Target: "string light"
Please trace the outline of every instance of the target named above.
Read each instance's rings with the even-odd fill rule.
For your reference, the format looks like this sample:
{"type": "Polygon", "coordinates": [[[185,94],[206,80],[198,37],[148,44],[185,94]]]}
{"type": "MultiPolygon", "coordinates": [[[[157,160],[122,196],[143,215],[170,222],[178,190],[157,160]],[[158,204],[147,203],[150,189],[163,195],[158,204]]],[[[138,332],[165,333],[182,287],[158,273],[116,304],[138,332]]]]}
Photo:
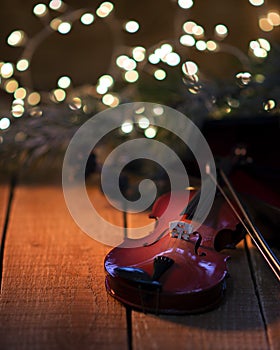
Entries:
{"type": "Polygon", "coordinates": [[[133,123],[130,121],[126,121],[121,125],[121,129],[123,133],[131,133],[133,129],[133,123]]]}
{"type": "Polygon", "coordinates": [[[153,106],[153,111],[154,115],[159,116],[163,115],[164,111],[164,108],[161,106],[155,106],[154,108],[153,106]]]}
{"type": "Polygon", "coordinates": [[[9,128],[10,124],[10,122],[9,118],[5,117],[3,118],[1,118],[0,121],[0,128],[1,130],[5,130],[9,128]]]}
{"type": "Polygon", "coordinates": [[[62,89],[57,89],[53,90],[51,97],[52,95],[54,102],[61,102],[65,100],[66,96],[66,92],[62,89]]]}
{"type": "Polygon", "coordinates": [[[96,11],[97,16],[101,17],[99,18],[104,18],[108,16],[112,11],[114,8],[114,7],[113,3],[109,2],[103,2],[96,11]]]}
{"type": "Polygon", "coordinates": [[[94,19],[94,15],[90,13],[85,13],[81,16],[80,20],[82,24],[83,23],[85,25],[89,25],[93,23],[94,19]]]}
{"type": "Polygon", "coordinates": [[[221,38],[225,38],[228,34],[228,28],[223,24],[219,24],[215,26],[215,32],[217,36],[221,38]]]}
{"type": "Polygon", "coordinates": [[[4,63],[1,67],[0,71],[3,78],[9,78],[13,75],[14,71],[14,68],[12,64],[8,62],[6,63],[4,63]]]}
{"type": "Polygon", "coordinates": [[[19,85],[17,81],[14,79],[13,79],[6,81],[5,88],[5,90],[9,93],[14,93],[16,89],[17,89],[19,85]]]}
{"type": "Polygon", "coordinates": [[[41,17],[45,16],[47,14],[48,10],[46,5],[42,3],[35,5],[33,9],[33,12],[36,16],[41,17]]]}
{"type": "Polygon", "coordinates": [[[274,26],[275,26],[275,27],[280,25],[280,16],[278,12],[274,11],[270,11],[269,13],[268,11],[267,17],[270,23],[274,26]]]}
{"type": "Polygon", "coordinates": [[[58,0],[51,0],[49,4],[49,8],[53,10],[58,10],[62,8],[64,4],[63,3],[62,1],[58,0]]]}
{"type": "Polygon", "coordinates": [[[29,94],[27,100],[28,104],[34,106],[38,104],[39,104],[39,103],[41,99],[41,97],[39,93],[37,92],[33,92],[29,94]]]}
{"type": "MultiPolygon", "coordinates": [[[[167,75],[165,67],[172,67],[181,66],[184,75],[196,80],[199,68],[195,62],[188,61],[180,65],[183,59],[183,54],[173,41],[166,41],[154,46],[152,50],[140,45],[126,48],[122,47],[123,51],[118,51],[118,55],[115,55],[114,66],[108,69],[114,72],[115,78],[110,74],[103,74],[92,88],[91,93],[104,104],[111,107],[117,105],[120,101],[114,92],[107,93],[113,91],[113,87],[119,86],[114,79],[123,79],[122,84],[137,83],[143,71],[148,72],[158,81],[166,79],[167,75]],[[114,71],[115,68],[120,69],[120,74],[114,71]]],[[[33,7],[33,13],[36,17],[41,18],[45,26],[66,36],[72,29],[74,22],[79,20],[84,25],[88,26],[95,21],[95,15],[100,18],[106,18],[114,9],[115,5],[108,1],[103,2],[94,10],[78,10],[69,11],[69,7],[62,0],[51,0],[48,5],[40,2],[33,7]],[[58,17],[52,15],[54,10],[59,12],[58,17]]],[[[18,104],[14,105],[14,114],[18,117],[24,107],[24,102],[33,107],[40,103],[46,94],[38,92],[27,86],[21,86],[21,76],[30,76],[32,54],[29,56],[24,54],[15,64],[8,62],[1,62],[0,69],[1,86],[10,94],[14,94],[15,98],[24,101],[23,105],[18,104]]],[[[181,45],[192,48],[200,52],[205,51],[217,52],[222,51],[224,47],[219,43],[230,34],[227,25],[219,22],[214,28],[215,40],[203,40],[210,36],[202,25],[190,19],[181,25],[181,32],[178,39],[181,45]]],[[[57,86],[49,95],[49,100],[53,102],[62,102],[72,96],[72,102],[68,102],[69,108],[82,109],[81,100],[77,95],[77,104],[73,102],[73,94],[68,92],[76,89],[72,85],[70,77],[66,75],[60,77],[57,82],[57,86]]],[[[23,53],[34,52],[38,44],[35,38],[28,38],[23,30],[18,29],[11,32],[5,43],[13,47],[25,46],[23,53]]],[[[265,32],[269,32],[280,25],[280,16],[278,10],[270,9],[258,19],[259,28],[265,32]]],[[[248,49],[251,56],[261,60],[266,58],[271,48],[269,40],[262,38],[250,41],[248,49]]],[[[140,25],[136,19],[126,20],[122,28],[128,33],[133,34],[139,31],[140,25]]],[[[177,0],[177,7],[186,10],[193,8],[194,0],[177,0]]],[[[260,6],[264,5],[264,0],[248,0],[252,6],[260,6]]],[[[242,81],[245,86],[246,72],[242,72],[242,78],[235,78],[242,81]]],[[[260,74],[257,79],[261,82],[260,74]]],[[[121,28],[121,20],[118,27],[121,28]]],[[[42,35],[42,41],[46,37],[42,35]]],[[[235,52],[232,48],[231,53],[235,52]]],[[[51,30],[48,35],[52,34],[51,30]]]]}
{"type": "Polygon", "coordinates": [[[140,27],[139,23],[137,21],[131,20],[132,21],[128,21],[125,25],[125,30],[129,33],[134,33],[138,31],[140,27]]]}
{"type": "Polygon", "coordinates": [[[150,123],[149,119],[147,117],[143,116],[140,119],[139,117],[138,124],[141,129],[145,129],[149,127],[150,123]]]}
{"type": "Polygon", "coordinates": [[[113,95],[108,93],[109,94],[104,95],[102,98],[102,102],[106,105],[110,106],[114,101],[114,97],[113,95]]]}
{"type": "Polygon", "coordinates": [[[82,101],[81,98],[77,97],[73,97],[70,103],[69,104],[70,109],[73,110],[77,110],[81,109],[82,105],[82,101]]]}
{"type": "Polygon", "coordinates": [[[166,63],[171,66],[175,66],[179,64],[181,59],[178,53],[172,52],[171,52],[166,55],[166,63]]]}
{"type": "Polygon", "coordinates": [[[16,99],[23,99],[21,100],[25,99],[25,98],[27,94],[27,90],[25,88],[21,87],[20,87],[16,89],[14,93],[15,100],[16,99]]]}
{"type": "Polygon", "coordinates": [[[26,34],[21,30],[17,30],[15,31],[14,31],[9,35],[7,39],[7,43],[11,46],[20,46],[24,44],[26,40],[26,34]]]}
{"type": "Polygon", "coordinates": [[[193,21],[188,21],[184,23],[183,26],[183,30],[188,34],[193,34],[193,28],[197,26],[197,24],[193,21]]]}
{"type": "Polygon", "coordinates": [[[108,88],[112,86],[114,82],[114,80],[112,76],[110,75],[104,75],[100,77],[98,81],[100,85],[106,86],[108,88]]]}
{"type": "Polygon", "coordinates": [[[193,37],[193,36],[186,34],[187,35],[182,35],[180,38],[180,43],[185,46],[190,46],[188,47],[194,46],[196,41],[195,40],[193,37]]]}
{"type": "Polygon", "coordinates": [[[162,69],[157,69],[154,73],[154,77],[158,80],[164,80],[166,77],[166,72],[162,69]]]}
{"type": "Polygon", "coordinates": [[[153,138],[155,137],[157,133],[157,129],[153,126],[151,126],[147,128],[144,132],[145,136],[148,138],[153,138]]]}
{"type": "Polygon", "coordinates": [[[145,59],[146,49],[144,47],[138,46],[139,47],[135,47],[132,51],[132,54],[135,61],[140,62],[144,60],[145,59]]]}
{"type": "Polygon", "coordinates": [[[20,59],[17,63],[16,67],[18,71],[22,71],[20,72],[27,70],[29,67],[29,61],[26,59],[20,59]]]}
{"type": "Polygon", "coordinates": [[[194,76],[198,71],[198,67],[196,63],[192,61],[189,61],[185,62],[182,66],[182,70],[185,75],[194,76]]]}
{"type": "Polygon", "coordinates": [[[132,71],[127,71],[124,76],[126,81],[130,83],[133,83],[137,81],[139,77],[139,73],[135,70],[130,70],[132,71]]]}
{"type": "Polygon", "coordinates": [[[160,57],[158,56],[154,53],[148,56],[150,57],[148,59],[151,64],[158,64],[160,61],[160,57]]]}
{"type": "Polygon", "coordinates": [[[59,87],[65,89],[69,87],[71,83],[71,81],[70,77],[66,76],[63,76],[59,78],[57,84],[59,87]]]}
{"type": "Polygon", "coordinates": [[[254,6],[260,6],[264,4],[264,0],[249,0],[249,3],[254,6]]]}
{"type": "Polygon", "coordinates": [[[188,9],[192,7],[193,5],[193,0],[178,0],[178,5],[182,8],[184,9],[188,9]]]}
{"type": "Polygon", "coordinates": [[[69,22],[61,22],[58,26],[57,31],[62,34],[68,34],[70,31],[72,27],[72,24],[69,22]]]}
{"type": "Polygon", "coordinates": [[[199,40],[198,42],[197,40],[195,47],[196,45],[197,50],[202,51],[206,50],[207,49],[207,45],[205,41],[201,40],[199,40]]]}

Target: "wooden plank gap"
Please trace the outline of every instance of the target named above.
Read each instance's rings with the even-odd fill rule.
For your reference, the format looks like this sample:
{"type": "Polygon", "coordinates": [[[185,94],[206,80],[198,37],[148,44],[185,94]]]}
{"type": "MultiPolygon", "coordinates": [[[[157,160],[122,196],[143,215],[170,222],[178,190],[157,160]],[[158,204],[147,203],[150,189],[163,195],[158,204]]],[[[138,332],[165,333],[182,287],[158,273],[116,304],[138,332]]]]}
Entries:
{"type": "Polygon", "coordinates": [[[132,334],[133,336],[132,327],[132,311],[130,307],[126,307],[126,313],[127,331],[127,340],[128,350],[132,350],[133,348],[133,343],[132,334]]]}
{"type": "Polygon", "coordinates": [[[4,219],[4,223],[2,232],[1,236],[0,257],[0,295],[2,292],[2,285],[3,265],[5,247],[5,243],[7,235],[8,228],[11,210],[13,200],[14,196],[14,193],[17,182],[17,180],[15,176],[14,175],[11,179],[9,186],[9,192],[7,204],[6,211],[4,219]]]}
{"type": "Polygon", "coordinates": [[[262,322],[264,327],[266,340],[269,347],[269,340],[267,328],[267,322],[264,311],[259,290],[256,275],[254,269],[251,253],[246,238],[244,240],[244,249],[245,249],[248,261],[248,264],[252,281],[253,282],[254,290],[259,308],[262,322]]]}

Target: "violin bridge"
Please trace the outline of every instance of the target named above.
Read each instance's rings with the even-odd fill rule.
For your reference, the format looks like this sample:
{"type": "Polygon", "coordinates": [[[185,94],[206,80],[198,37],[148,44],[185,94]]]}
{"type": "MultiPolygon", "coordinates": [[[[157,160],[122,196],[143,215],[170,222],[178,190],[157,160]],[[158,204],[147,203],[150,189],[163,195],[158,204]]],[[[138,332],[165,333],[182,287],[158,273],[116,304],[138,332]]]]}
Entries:
{"type": "Polygon", "coordinates": [[[193,226],[190,224],[186,222],[182,221],[172,221],[170,222],[169,223],[169,232],[172,238],[177,238],[187,240],[189,240],[190,235],[193,231],[193,226]]]}

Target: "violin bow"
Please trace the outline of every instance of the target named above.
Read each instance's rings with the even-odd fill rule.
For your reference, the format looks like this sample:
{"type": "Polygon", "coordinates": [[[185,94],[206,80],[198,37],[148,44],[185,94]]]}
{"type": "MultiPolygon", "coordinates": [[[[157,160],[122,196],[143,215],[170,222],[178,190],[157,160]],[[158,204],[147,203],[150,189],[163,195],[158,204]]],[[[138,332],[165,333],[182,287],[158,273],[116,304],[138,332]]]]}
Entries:
{"type": "Polygon", "coordinates": [[[206,166],[206,172],[210,177],[217,187],[233,211],[238,218],[248,234],[264,258],[279,281],[280,281],[280,263],[278,259],[273,252],[251,219],[249,214],[240,200],[229,180],[221,168],[219,172],[228,189],[236,203],[242,214],[245,219],[242,219],[225,192],[213,176],[210,170],[210,166],[206,166]]]}

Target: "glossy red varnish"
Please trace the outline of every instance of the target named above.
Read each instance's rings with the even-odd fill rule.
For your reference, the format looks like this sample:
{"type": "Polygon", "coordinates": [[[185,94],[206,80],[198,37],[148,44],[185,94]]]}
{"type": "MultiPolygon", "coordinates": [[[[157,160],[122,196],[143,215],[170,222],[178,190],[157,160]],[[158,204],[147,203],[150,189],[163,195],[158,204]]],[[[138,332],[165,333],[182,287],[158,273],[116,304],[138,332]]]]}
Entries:
{"type": "MultiPolygon", "coordinates": [[[[192,223],[185,215],[179,215],[185,207],[184,197],[179,192],[176,198],[178,202],[177,210],[162,221],[161,217],[168,204],[170,195],[166,194],[159,198],[154,205],[150,217],[157,218],[157,224],[154,233],[155,241],[151,244],[133,248],[126,248],[116,247],[105,257],[106,285],[107,291],[114,297],[124,304],[146,312],[178,314],[200,312],[210,309],[219,304],[223,296],[227,271],[226,261],[230,257],[218,251],[228,247],[233,247],[242,238],[243,234],[239,227],[239,221],[228,205],[221,197],[217,198],[211,211],[204,223],[195,231],[189,234],[188,239],[173,237],[169,229],[169,221],[177,220],[183,223],[192,223]],[[155,270],[154,261],[162,256],[173,261],[172,265],[163,272],[157,280],[152,279],[155,270]],[[145,282],[150,276],[151,281],[145,282]]],[[[195,193],[193,190],[190,194],[190,200],[195,193]]]]}

